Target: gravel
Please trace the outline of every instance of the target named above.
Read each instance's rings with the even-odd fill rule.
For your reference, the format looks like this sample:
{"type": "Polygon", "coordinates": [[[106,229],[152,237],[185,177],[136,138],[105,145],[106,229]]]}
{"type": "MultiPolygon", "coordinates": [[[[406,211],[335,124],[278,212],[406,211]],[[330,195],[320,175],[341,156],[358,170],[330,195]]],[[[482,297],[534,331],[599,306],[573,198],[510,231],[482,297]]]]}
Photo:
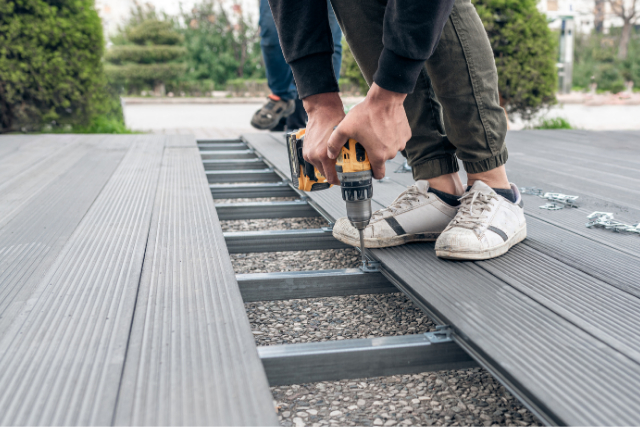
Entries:
{"type": "MultiPolygon", "coordinates": [[[[430,372],[419,374],[271,387],[282,426],[361,425],[538,425],[542,424],[481,367],[465,370],[430,372]]],[[[257,346],[423,333],[435,329],[435,325],[403,293],[293,300],[283,301],[247,303],[246,308],[257,346]]],[[[238,254],[231,255],[236,273],[248,273],[315,270],[358,267],[360,253],[353,249],[339,250],[238,254]]],[[[308,228],[327,226],[322,218],[242,221],[222,221],[224,231],[308,228]]]]}

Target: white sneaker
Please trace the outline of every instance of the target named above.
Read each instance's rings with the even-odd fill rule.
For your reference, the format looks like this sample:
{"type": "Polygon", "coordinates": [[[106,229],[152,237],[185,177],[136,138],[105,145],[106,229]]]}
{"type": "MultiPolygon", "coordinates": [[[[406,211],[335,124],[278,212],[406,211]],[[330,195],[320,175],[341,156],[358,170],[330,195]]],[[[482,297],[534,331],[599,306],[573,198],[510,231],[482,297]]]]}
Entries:
{"type": "MultiPolygon", "coordinates": [[[[364,240],[366,248],[380,248],[400,245],[411,242],[435,241],[441,233],[455,216],[458,208],[448,205],[433,193],[428,192],[429,185],[427,181],[421,180],[399,195],[390,206],[373,213],[370,223],[364,230],[364,240]]],[[[346,217],[338,219],[333,228],[333,234],[335,238],[350,245],[360,246],[359,234],[346,217]]]]}
{"type": "Polygon", "coordinates": [[[516,196],[516,203],[511,202],[498,194],[491,188],[481,181],[476,181],[469,191],[464,194],[460,200],[461,204],[458,213],[435,243],[436,256],[443,258],[466,260],[482,260],[499,256],[507,252],[511,247],[525,239],[527,234],[526,223],[521,196],[516,186],[511,183],[511,188],[516,196]]]}

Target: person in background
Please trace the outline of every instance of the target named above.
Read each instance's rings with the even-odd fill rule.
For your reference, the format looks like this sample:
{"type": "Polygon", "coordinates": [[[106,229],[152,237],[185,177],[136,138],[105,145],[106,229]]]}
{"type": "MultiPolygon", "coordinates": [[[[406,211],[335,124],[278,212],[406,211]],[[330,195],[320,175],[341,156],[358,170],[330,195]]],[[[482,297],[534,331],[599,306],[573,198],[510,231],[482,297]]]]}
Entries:
{"type": "MultiPolygon", "coordinates": [[[[307,115],[299,98],[291,69],[285,60],[279,41],[275,23],[268,0],[260,0],[260,7],[259,24],[260,28],[261,48],[266,68],[267,83],[271,93],[268,97],[267,102],[252,116],[251,125],[257,129],[266,130],[281,131],[285,129],[296,129],[306,127],[307,115]]],[[[328,2],[328,20],[333,40],[333,69],[337,80],[340,74],[342,54],[342,33],[331,5],[328,2]]]]}

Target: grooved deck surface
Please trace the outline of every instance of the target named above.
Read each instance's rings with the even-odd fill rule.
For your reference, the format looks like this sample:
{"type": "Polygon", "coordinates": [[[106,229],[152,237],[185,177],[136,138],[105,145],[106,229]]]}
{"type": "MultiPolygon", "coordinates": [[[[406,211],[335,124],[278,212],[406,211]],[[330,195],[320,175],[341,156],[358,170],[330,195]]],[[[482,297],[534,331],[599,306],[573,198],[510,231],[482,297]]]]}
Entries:
{"type": "MultiPolygon", "coordinates": [[[[575,425],[640,425],[640,269],[640,236],[586,228],[586,216],[593,211],[613,212],[616,218],[629,223],[640,222],[640,132],[530,131],[510,132],[507,138],[510,154],[507,170],[510,178],[520,186],[535,186],[547,191],[580,196],[580,208],[549,211],[537,207],[547,202],[535,196],[524,195],[529,237],[503,257],[481,262],[453,262],[436,259],[432,244],[415,244],[371,251],[382,262],[384,274],[397,282],[404,292],[439,321],[453,326],[456,340],[495,375],[531,409],[548,422],[575,425]]],[[[277,168],[289,175],[284,138],[279,134],[248,134],[243,138],[277,168]]],[[[387,163],[388,182],[374,182],[374,202],[386,206],[413,181],[411,173],[395,173],[403,159],[399,156],[387,163]]],[[[326,191],[307,194],[335,219],[345,215],[345,207],[338,191],[326,191]]]]}
{"type": "Polygon", "coordinates": [[[114,423],[244,425],[277,423],[267,382],[258,356],[224,242],[194,138],[141,135],[122,136],[46,135],[0,137],[0,425],[108,425],[114,423]]]}

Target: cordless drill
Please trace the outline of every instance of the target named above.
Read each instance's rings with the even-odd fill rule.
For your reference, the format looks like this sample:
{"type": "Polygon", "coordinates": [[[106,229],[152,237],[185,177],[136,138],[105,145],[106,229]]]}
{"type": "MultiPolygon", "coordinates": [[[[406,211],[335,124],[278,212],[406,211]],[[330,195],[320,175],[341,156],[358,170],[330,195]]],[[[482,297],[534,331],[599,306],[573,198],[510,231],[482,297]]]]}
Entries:
{"type": "MultiPolygon", "coordinates": [[[[372,214],[371,209],[371,199],[373,194],[371,165],[364,147],[353,139],[349,139],[342,148],[336,160],[336,171],[340,181],[342,198],[346,202],[347,218],[359,232],[363,269],[367,266],[365,251],[364,238],[364,230],[369,223],[372,214]]],[[[327,189],[332,186],[320,172],[311,164],[305,161],[303,157],[303,148],[305,129],[287,134],[287,143],[292,181],[295,187],[303,191],[315,191],[327,189]]]]}

